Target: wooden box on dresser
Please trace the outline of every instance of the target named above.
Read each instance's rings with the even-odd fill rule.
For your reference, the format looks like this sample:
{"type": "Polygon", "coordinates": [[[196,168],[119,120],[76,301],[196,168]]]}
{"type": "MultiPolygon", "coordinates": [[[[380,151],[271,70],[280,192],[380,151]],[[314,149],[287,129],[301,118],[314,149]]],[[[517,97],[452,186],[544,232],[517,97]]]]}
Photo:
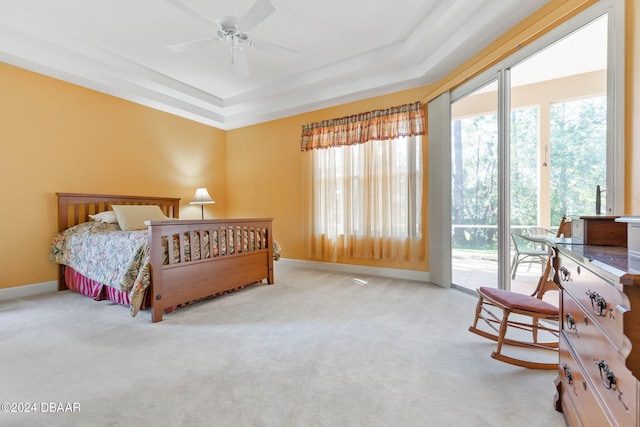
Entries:
{"type": "MultiPolygon", "coordinates": [[[[560,288],[561,329],[559,348],[559,374],[557,380],[556,409],[561,410],[569,426],[628,426],[640,427],[639,404],[640,392],[638,379],[640,375],[640,258],[627,249],[627,241],[621,242],[618,246],[560,243],[556,244],[556,281],[560,288]]],[[[624,217],[615,220],[627,222],[624,217]]]]}

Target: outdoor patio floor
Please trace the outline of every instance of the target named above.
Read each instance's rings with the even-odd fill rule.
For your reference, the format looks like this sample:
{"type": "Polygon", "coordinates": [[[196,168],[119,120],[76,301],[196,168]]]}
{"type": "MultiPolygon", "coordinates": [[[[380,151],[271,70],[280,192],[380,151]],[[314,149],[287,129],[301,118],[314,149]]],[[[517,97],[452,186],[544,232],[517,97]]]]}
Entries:
{"type": "MultiPolygon", "coordinates": [[[[471,290],[474,290],[481,286],[498,287],[497,280],[497,270],[498,266],[497,259],[489,255],[471,251],[465,251],[455,250],[452,259],[452,283],[457,286],[471,290]]],[[[528,294],[533,293],[543,272],[541,264],[520,264],[517,271],[516,278],[511,280],[511,290],[517,292],[528,294]]],[[[545,294],[544,300],[554,305],[559,306],[558,296],[558,292],[553,291],[545,294]]]]}

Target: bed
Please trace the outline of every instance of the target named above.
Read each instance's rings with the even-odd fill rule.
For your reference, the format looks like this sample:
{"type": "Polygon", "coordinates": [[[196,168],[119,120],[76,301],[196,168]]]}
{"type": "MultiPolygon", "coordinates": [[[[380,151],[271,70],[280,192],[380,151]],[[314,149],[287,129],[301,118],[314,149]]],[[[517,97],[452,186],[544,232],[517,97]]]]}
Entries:
{"type": "MultiPolygon", "coordinates": [[[[262,218],[211,220],[179,220],[179,198],[123,196],[73,193],[56,193],[58,198],[58,233],[53,241],[51,259],[60,264],[58,290],[70,289],[77,291],[88,283],[102,287],[100,283],[76,270],[66,261],[72,258],[59,248],[71,244],[71,233],[85,227],[93,239],[98,235],[96,231],[112,231],[112,225],[105,225],[91,219],[98,213],[111,212],[114,206],[158,206],[166,219],[145,221],[146,229],[129,232],[119,230],[119,234],[130,233],[129,241],[144,240],[138,244],[140,270],[132,273],[131,288],[117,289],[111,286],[104,286],[108,299],[121,304],[130,305],[132,317],[136,315],[139,309],[150,308],[152,322],[161,321],[164,313],[186,304],[239,289],[250,284],[266,281],[269,285],[274,283],[273,261],[275,243],[272,236],[272,218],[262,218]]],[[[103,254],[95,254],[95,265],[105,266],[108,260],[103,254]]],[[[74,254],[78,253],[82,243],[73,249],[74,254]]]]}

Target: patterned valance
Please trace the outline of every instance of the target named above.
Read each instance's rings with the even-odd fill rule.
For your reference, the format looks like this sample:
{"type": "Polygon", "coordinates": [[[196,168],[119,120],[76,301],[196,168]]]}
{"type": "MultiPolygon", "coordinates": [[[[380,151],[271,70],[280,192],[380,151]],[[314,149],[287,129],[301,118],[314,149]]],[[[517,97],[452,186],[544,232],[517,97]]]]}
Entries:
{"type": "Polygon", "coordinates": [[[301,147],[302,151],[363,143],[374,140],[388,140],[408,136],[425,135],[425,117],[423,108],[420,102],[413,103],[382,110],[376,110],[356,115],[313,123],[302,126],[301,147]]]}

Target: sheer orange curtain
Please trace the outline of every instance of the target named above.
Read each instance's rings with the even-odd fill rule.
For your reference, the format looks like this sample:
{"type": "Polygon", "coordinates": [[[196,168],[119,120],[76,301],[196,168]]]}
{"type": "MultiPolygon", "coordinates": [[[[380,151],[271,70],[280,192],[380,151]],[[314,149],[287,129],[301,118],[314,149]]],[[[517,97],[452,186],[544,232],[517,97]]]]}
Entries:
{"type": "Polygon", "coordinates": [[[424,111],[420,103],[416,103],[305,125],[301,137],[301,150],[305,152],[307,188],[306,218],[308,222],[306,230],[307,256],[314,259],[336,262],[339,256],[358,258],[403,261],[417,261],[423,258],[421,225],[422,189],[422,136],[424,132],[424,111]]]}

